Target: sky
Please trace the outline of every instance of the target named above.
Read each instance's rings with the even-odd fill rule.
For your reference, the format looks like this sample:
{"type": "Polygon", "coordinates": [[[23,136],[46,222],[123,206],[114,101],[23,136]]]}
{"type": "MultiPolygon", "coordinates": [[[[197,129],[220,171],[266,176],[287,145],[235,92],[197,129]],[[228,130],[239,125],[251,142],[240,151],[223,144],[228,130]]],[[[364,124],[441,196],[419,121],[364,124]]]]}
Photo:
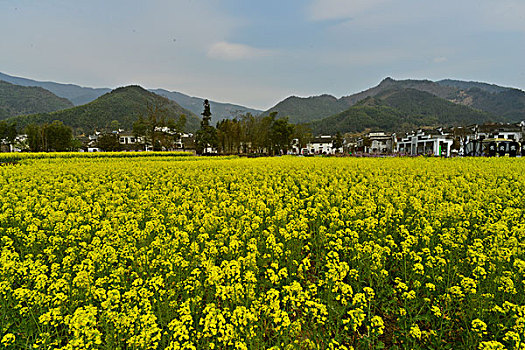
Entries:
{"type": "Polygon", "coordinates": [[[291,95],[302,96],[330,94],[340,98],[377,85],[384,77],[439,80],[447,78],[484,82],[525,89],[525,0],[264,0],[125,0],[0,0],[0,72],[29,79],[51,81],[94,87],[114,87],[137,84],[147,88],[162,88],[216,101],[234,103],[265,110],[291,95]]]}

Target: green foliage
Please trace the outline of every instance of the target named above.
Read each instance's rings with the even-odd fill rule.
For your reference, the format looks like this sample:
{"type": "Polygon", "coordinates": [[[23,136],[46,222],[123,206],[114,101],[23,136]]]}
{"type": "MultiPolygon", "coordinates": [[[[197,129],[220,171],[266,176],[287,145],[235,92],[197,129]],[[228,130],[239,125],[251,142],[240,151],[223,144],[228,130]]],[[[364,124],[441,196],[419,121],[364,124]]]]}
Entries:
{"type": "Polygon", "coordinates": [[[270,131],[271,149],[276,153],[280,153],[285,154],[290,147],[290,145],[294,131],[294,126],[288,123],[288,118],[283,118],[274,120],[271,126],[270,131]]]}
{"type": "Polygon", "coordinates": [[[184,109],[174,102],[150,92],[138,86],[129,86],[116,89],[87,104],[69,109],[52,113],[48,113],[25,116],[19,116],[15,119],[22,127],[34,123],[39,124],[51,122],[53,120],[61,120],[65,124],[75,129],[76,132],[89,133],[95,130],[109,130],[116,120],[120,127],[127,130],[131,130],[134,123],[140,115],[146,115],[148,106],[165,106],[167,117],[174,118],[178,118],[182,114],[188,115],[187,120],[186,131],[192,131],[197,129],[199,124],[199,119],[192,113],[184,109]]]}
{"type": "Polygon", "coordinates": [[[223,119],[217,123],[217,137],[218,149],[220,153],[225,153],[230,154],[239,152],[241,145],[242,128],[242,124],[239,120],[235,119],[231,120],[227,119],[223,119]]]}
{"type": "Polygon", "coordinates": [[[17,129],[16,124],[12,123],[9,123],[5,121],[0,121],[0,142],[3,140],[9,144],[13,143],[16,137],[17,133],[17,129]]]}
{"type": "Polygon", "coordinates": [[[61,98],[42,88],[36,87],[27,87],[15,85],[0,80],[0,119],[5,119],[14,116],[27,114],[51,112],[72,107],[74,105],[65,98],[61,98]]]}
{"type": "Polygon", "coordinates": [[[212,126],[208,125],[204,125],[196,132],[195,139],[195,145],[197,154],[201,154],[206,153],[208,148],[218,148],[217,130],[212,126]]]}
{"type": "Polygon", "coordinates": [[[294,127],[294,131],[293,138],[296,138],[298,141],[298,145],[300,149],[305,148],[308,143],[313,139],[313,136],[311,128],[306,124],[296,124],[294,127]]]}
{"type": "Polygon", "coordinates": [[[333,141],[333,146],[335,149],[339,149],[343,147],[343,144],[344,140],[342,134],[339,132],[337,132],[333,141]]]}
{"type": "Polygon", "coordinates": [[[97,147],[105,151],[119,151],[121,150],[121,146],[119,142],[119,139],[117,134],[110,133],[102,135],[98,138],[97,143],[97,147]]]}
{"type": "Polygon", "coordinates": [[[29,148],[34,152],[45,152],[54,151],[61,152],[71,150],[73,144],[72,129],[64,124],[60,121],[54,121],[50,124],[46,123],[41,125],[33,124],[28,125],[25,130],[27,135],[29,148]]]}

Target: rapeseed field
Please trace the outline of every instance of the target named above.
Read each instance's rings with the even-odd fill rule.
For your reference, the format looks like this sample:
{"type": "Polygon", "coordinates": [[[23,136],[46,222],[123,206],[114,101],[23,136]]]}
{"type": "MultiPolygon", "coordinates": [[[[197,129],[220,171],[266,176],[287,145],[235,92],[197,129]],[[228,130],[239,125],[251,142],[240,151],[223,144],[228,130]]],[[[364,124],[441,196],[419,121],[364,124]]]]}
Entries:
{"type": "Polygon", "coordinates": [[[525,160],[505,158],[489,159],[407,159],[303,158],[283,157],[258,159],[173,157],[87,158],[82,157],[42,158],[0,167],[0,347],[12,349],[403,349],[525,349],[525,160]]]}

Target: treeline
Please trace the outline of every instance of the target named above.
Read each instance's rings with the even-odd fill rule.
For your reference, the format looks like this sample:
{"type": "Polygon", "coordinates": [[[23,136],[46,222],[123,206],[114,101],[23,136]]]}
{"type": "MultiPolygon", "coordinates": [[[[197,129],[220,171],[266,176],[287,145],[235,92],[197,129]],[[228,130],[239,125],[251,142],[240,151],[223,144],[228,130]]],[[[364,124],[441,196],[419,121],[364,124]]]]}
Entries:
{"type": "Polygon", "coordinates": [[[35,124],[31,124],[26,127],[25,131],[27,135],[27,145],[32,152],[46,152],[53,151],[62,152],[71,150],[73,146],[73,136],[72,129],[59,121],[54,121],[51,123],[46,123],[39,125],[35,124]]]}
{"type": "Polygon", "coordinates": [[[17,129],[16,123],[9,123],[5,121],[0,121],[0,143],[7,146],[16,145],[24,150],[28,150],[34,152],[63,151],[69,151],[79,147],[74,140],[72,129],[59,121],[55,121],[51,123],[37,124],[31,124],[27,126],[22,130],[17,129]],[[25,140],[17,140],[17,135],[21,130],[28,136],[25,140]]]}
{"type": "MultiPolygon", "coordinates": [[[[309,128],[301,124],[296,125],[289,123],[287,118],[277,118],[277,113],[275,112],[267,116],[254,116],[250,114],[243,115],[239,118],[229,120],[227,119],[219,121],[216,126],[216,138],[208,140],[208,145],[217,149],[218,153],[225,154],[252,153],[273,155],[278,154],[286,154],[291,147],[292,139],[297,138],[301,147],[305,147],[312,137],[309,128]]],[[[199,143],[198,137],[196,142],[199,143]]]]}

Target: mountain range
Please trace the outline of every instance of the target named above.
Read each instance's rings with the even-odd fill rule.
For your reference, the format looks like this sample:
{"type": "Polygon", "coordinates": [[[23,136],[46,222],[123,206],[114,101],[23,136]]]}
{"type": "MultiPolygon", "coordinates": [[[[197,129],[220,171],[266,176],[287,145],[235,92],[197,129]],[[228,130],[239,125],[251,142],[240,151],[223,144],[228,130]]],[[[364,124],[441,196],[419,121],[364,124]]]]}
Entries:
{"type": "MultiPolygon", "coordinates": [[[[72,102],[75,106],[86,104],[111,91],[113,89],[105,88],[97,88],[83,87],[72,84],[65,84],[53,82],[46,82],[11,76],[0,72],[0,80],[22,86],[40,87],[50,91],[56,95],[67,99],[72,102]]],[[[222,103],[210,100],[210,105],[212,112],[212,123],[214,124],[218,121],[224,119],[228,119],[248,113],[255,115],[259,115],[262,111],[255,109],[228,103],[222,103]]],[[[150,91],[174,101],[182,107],[198,115],[203,111],[204,98],[192,97],[179,92],[162,89],[150,89],[150,91]]]]}
{"type": "Polygon", "coordinates": [[[386,78],[377,86],[355,94],[338,98],[328,95],[324,95],[305,98],[292,96],[282,101],[264,113],[278,112],[278,116],[288,116],[291,122],[302,123],[308,123],[326,118],[345,111],[366,98],[380,96],[387,92],[396,91],[400,93],[407,91],[407,99],[414,96],[409,90],[416,90],[425,92],[437,98],[474,109],[480,110],[492,115],[491,121],[518,121],[525,120],[525,94],[522,90],[497,86],[484,83],[452,80],[445,80],[434,82],[427,80],[395,80],[391,78],[386,78]]]}
{"type": "MultiPolygon", "coordinates": [[[[288,97],[265,112],[233,104],[210,101],[213,124],[222,119],[235,117],[248,113],[266,115],[276,111],[279,117],[287,117],[291,123],[308,124],[314,133],[361,132],[369,130],[402,131],[422,127],[450,126],[489,122],[516,122],[525,120],[525,94],[522,90],[478,82],[470,82],[448,79],[435,82],[428,80],[396,80],[387,77],[376,86],[358,93],[338,98],[327,94],[309,97],[288,97]]],[[[138,86],[131,86],[112,90],[105,88],[87,88],[76,85],[37,81],[15,77],[0,73],[0,80],[8,81],[0,84],[0,119],[19,114],[27,114],[15,118],[21,127],[32,122],[43,122],[58,119],[80,131],[107,128],[111,121],[117,120],[122,128],[129,129],[137,116],[145,111],[147,105],[152,103],[166,105],[172,115],[187,114],[188,131],[195,131],[199,125],[199,115],[203,108],[203,99],[164,89],[146,90],[138,86]],[[27,96],[32,96],[28,101],[27,96]]]]}
{"type": "Polygon", "coordinates": [[[183,108],[175,102],[146,90],[139,86],[129,86],[116,89],[101,96],[93,101],[83,105],[50,113],[43,113],[28,115],[20,115],[9,119],[16,122],[18,128],[23,128],[28,125],[34,123],[38,124],[45,123],[49,123],[55,120],[59,120],[74,129],[75,133],[80,134],[93,132],[94,130],[109,129],[112,122],[117,121],[120,128],[127,130],[132,130],[133,123],[141,115],[146,115],[148,106],[162,106],[167,112],[167,116],[177,120],[181,114],[186,114],[186,131],[196,131],[200,125],[200,119],[193,113],[183,108]]]}

